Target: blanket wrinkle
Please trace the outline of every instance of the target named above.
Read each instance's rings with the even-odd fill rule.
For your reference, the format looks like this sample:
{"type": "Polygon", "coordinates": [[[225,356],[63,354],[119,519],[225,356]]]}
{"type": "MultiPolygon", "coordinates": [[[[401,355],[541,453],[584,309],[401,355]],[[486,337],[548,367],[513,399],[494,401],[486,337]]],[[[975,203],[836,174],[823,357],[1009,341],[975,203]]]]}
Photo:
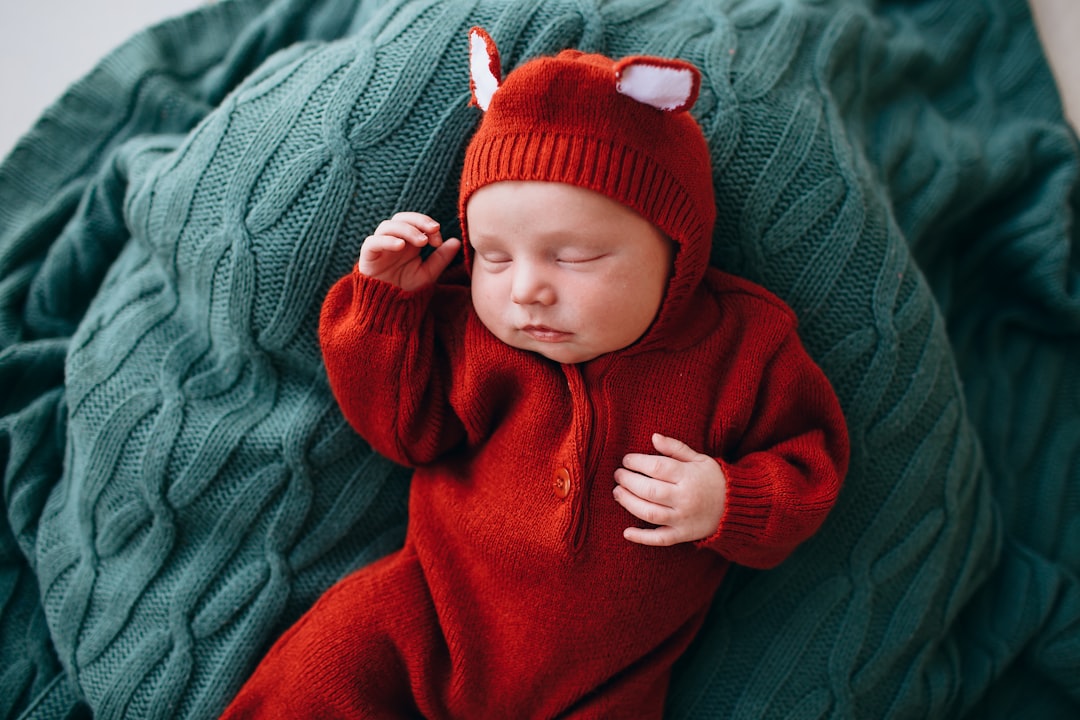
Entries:
{"type": "Polygon", "coordinates": [[[361,238],[397,209],[424,209],[453,231],[460,159],[477,117],[468,103],[467,29],[482,24],[499,41],[505,70],[532,56],[572,46],[616,56],[644,53],[684,57],[704,72],[697,113],[712,151],[718,217],[711,262],[767,286],[797,310],[802,339],[841,397],[852,440],[851,471],[837,507],[820,533],[775,571],[731,573],[698,640],[675,669],[667,717],[1075,717],[1080,710],[1080,420],[1077,138],[1066,121],[1024,0],[542,0],[222,0],[134,36],[61,96],[0,166],[0,635],[0,718],[215,718],[275,638],[338,578],[401,545],[409,474],[376,454],[345,424],[329,393],[315,335],[319,302],[332,281],[353,265],[361,238]]]}

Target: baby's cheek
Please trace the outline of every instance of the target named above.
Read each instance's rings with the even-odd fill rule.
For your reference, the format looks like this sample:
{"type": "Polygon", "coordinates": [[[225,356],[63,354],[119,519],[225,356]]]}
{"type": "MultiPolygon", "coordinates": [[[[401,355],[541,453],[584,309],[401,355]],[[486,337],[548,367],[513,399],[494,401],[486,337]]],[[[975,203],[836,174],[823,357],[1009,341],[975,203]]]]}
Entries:
{"type": "Polygon", "coordinates": [[[483,323],[490,329],[496,318],[502,317],[504,309],[504,303],[500,300],[496,290],[490,280],[482,278],[474,278],[472,282],[472,299],[474,308],[483,323]]]}

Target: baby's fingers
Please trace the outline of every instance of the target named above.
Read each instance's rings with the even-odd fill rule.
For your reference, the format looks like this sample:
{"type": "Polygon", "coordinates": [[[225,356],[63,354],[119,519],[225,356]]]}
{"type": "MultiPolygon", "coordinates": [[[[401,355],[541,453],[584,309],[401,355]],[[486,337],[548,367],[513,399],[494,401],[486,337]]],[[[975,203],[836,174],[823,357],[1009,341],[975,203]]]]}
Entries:
{"type": "Polygon", "coordinates": [[[435,281],[441,273],[449,264],[460,246],[460,241],[455,239],[443,240],[438,223],[422,213],[402,212],[379,224],[374,233],[366,238],[361,246],[357,270],[361,275],[391,283],[407,291],[411,291],[435,281]],[[433,251],[425,256],[422,249],[428,245],[433,251]]]}
{"type": "Polygon", "coordinates": [[[615,500],[632,515],[641,520],[656,525],[664,525],[672,520],[673,510],[666,495],[663,482],[654,480],[623,471],[617,471],[616,476],[617,484],[613,491],[615,500]]]}
{"type": "Polygon", "coordinates": [[[623,534],[625,539],[638,544],[661,547],[671,546],[691,539],[681,521],[680,514],[673,508],[647,500],[633,493],[624,486],[619,484],[614,491],[615,499],[629,514],[655,527],[644,528],[631,526],[624,529],[623,534]]]}
{"type": "Polygon", "coordinates": [[[383,253],[392,252],[400,252],[408,243],[403,239],[395,235],[380,234],[370,236],[365,239],[361,247],[361,252],[362,256],[365,254],[373,256],[377,256],[383,253]]]}
{"type": "Polygon", "coordinates": [[[450,263],[460,246],[460,240],[451,237],[441,244],[430,254],[421,267],[422,267],[423,283],[434,282],[450,263]]]}
{"type": "Polygon", "coordinates": [[[646,502],[671,508],[673,501],[674,485],[664,480],[640,474],[625,467],[615,470],[614,477],[617,484],[616,489],[621,488],[632,495],[646,502]]]}
{"type": "Polygon", "coordinates": [[[388,220],[383,222],[405,223],[413,226],[424,232],[429,233],[439,229],[439,223],[428,215],[419,212],[405,211],[396,213],[388,220]]]}
{"type": "Polygon", "coordinates": [[[688,541],[684,533],[675,527],[664,526],[653,528],[645,528],[629,527],[625,529],[623,535],[626,540],[642,545],[658,547],[667,547],[688,541]]]}
{"type": "Polygon", "coordinates": [[[683,462],[693,462],[701,460],[704,456],[700,453],[696,451],[680,440],[657,433],[653,433],[652,440],[655,449],[664,455],[675,460],[683,462]]]}
{"type": "Polygon", "coordinates": [[[416,216],[420,218],[427,217],[416,213],[399,213],[392,218],[381,223],[369,239],[382,237],[393,238],[417,247],[422,247],[430,243],[434,245],[440,244],[441,238],[438,229],[438,224],[433,222],[434,228],[427,224],[419,224],[412,221],[410,217],[403,218],[402,216],[416,216]],[[433,236],[439,239],[435,243],[431,241],[433,236]]]}
{"type": "MultiPolygon", "coordinates": [[[[361,246],[358,264],[358,269],[362,274],[370,276],[377,276],[388,268],[403,261],[397,257],[409,246],[405,240],[391,235],[374,235],[368,237],[361,246]]],[[[411,253],[415,255],[420,252],[414,248],[411,253]]]]}

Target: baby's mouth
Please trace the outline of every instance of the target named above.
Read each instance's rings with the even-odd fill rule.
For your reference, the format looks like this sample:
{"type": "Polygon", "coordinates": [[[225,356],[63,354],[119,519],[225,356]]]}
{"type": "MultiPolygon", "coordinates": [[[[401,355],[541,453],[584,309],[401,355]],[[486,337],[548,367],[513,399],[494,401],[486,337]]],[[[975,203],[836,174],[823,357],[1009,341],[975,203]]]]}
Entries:
{"type": "Polygon", "coordinates": [[[520,331],[537,341],[548,343],[562,342],[570,338],[572,333],[562,331],[543,325],[527,325],[520,328],[520,331]]]}

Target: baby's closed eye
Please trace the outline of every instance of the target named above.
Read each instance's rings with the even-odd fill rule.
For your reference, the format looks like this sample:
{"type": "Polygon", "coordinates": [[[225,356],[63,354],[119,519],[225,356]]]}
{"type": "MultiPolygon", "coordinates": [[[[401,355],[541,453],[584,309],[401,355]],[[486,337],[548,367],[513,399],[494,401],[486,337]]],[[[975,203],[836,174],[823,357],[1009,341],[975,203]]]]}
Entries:
{"type": "Polygon", "coordinates": [[[500,252],[480,252],[476,255],[482,262],[492,265],[503,265],[508,264],[513,260],[508,254],[500,252]]]}
{"type": "Polygon", "coordinates": [[[560,253],[556,258],[557,262],[565,264],[581,264],[598,261],[608,256],[608,253],[596,251],[582,250],[568,250],[560,253]]]}

